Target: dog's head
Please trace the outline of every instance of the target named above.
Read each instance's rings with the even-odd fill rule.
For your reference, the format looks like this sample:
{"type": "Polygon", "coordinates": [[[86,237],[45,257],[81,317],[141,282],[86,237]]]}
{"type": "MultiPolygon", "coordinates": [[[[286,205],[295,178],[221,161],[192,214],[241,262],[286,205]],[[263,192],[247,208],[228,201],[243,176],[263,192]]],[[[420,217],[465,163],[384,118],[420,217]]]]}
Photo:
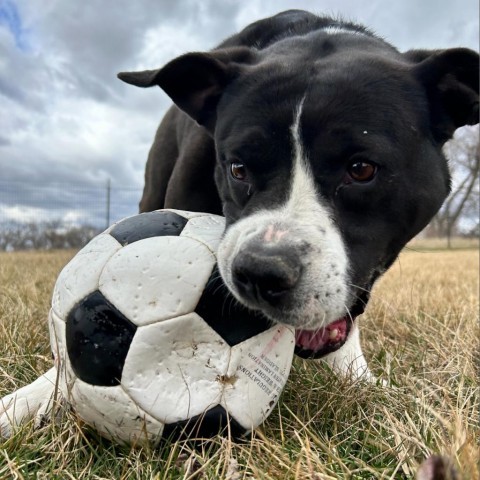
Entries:
{"type": "Polygon", "coordinates": [[[459,126],[478,123],[478,54],[469,50],[413,51],[402,54],[378,38],[360,31],[323,29],[301,36],[282,39],[263,49],[236,47],[183,55],[158,70],[119,74],[124,81],[143,87],[158,85],[172,98],[176,105],[209,131],[215,142],[217,157],[215,177],[227,221],[227,231],[218,253],[219,269],[229,289],[244,304],[265,313],[270,319],[293,325],[297,330],[297,344],[305,356],[318,356],[338,348],[346,340],[352,320],[362,312],[375,279],[392,264],[402,247],[429,222],[448,194],[450,182],[446,161],[440,149],[459,126]]]}

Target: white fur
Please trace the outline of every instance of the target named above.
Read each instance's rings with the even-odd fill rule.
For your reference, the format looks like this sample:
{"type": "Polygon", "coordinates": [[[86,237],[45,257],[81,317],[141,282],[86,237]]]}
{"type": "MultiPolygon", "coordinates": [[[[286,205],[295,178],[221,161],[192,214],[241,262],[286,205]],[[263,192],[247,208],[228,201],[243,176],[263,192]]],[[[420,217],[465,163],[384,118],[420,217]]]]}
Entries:
{"type": "Polygon", "coordinates": [[[276,208],[263,209],[239,221],[228,229],[218,251],[218,262],[221,275],[229,288],[239,301],[252,308],[259,307],[250,303],[237,292],[232,277],[232,265],[237,254],[244,249],[248,249],[253,243],[267,249],[273,245],[285,247],[285,251],[298,249],[304,243],[308,243],[310,248],[308,253],[300,255],[303,269],[301,278],[292,293],[295,307],[281,310],[262,306],[263,313],[273,320],[291,325],[296,328],[309,329],[320,328],[345,315],[348,291],[347,282],[348,261],[342,238],[317,190],[301,140],[300,129],[300,119],[304,100],[299,103],[291,128],[292,147],[292,182],[290,187],[289,196],[284,204],[276,208]]]}
{"type": "Polygon", "coordinates": [[[14,428],[34,418],[37,427],[44,418],[50,414],[53,406],[54,398],[57,382],[57,369],[54,367],[48,371],[32,383],[0,399],[0,437],[9,437],[13,432],[14,428]]]}
{"type": "Polygon", "coordinates": [[[340,26],[331,25],[324,28],[321,30],[331,35],[341,34],[360,35],[364,35],[364,33],[358,30],[353,29],[340,26]]]}

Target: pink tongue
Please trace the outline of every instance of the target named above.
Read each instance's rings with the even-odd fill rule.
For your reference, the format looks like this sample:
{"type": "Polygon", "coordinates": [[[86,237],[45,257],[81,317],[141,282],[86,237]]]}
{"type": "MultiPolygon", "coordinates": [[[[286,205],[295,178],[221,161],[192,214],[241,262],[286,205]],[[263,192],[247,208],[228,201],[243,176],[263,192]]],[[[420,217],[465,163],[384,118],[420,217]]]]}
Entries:
{"type": "Polygon", "coordinates": [[[309,331],[310,330],[296,330],[295,334],[296,338],[296,345],[301,347],[306,350],[317,351],[329,344],[335,344],[346,339],[347,331],[347,323],[346,319],[342,318],[331,323],[322,329],[309,331]]]}

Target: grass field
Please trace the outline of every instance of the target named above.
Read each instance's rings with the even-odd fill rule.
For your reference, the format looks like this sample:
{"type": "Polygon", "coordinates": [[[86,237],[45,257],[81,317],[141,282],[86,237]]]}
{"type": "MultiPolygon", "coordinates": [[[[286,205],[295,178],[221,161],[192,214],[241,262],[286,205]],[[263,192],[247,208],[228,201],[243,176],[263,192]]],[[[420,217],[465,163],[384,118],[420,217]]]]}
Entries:
{"type": "MultiPolygon", "coordinates": [[[[218,438],[194,452],[187,443],[166,444],[158,452],[147,449],[132,450],[104,441],[67,412],[59,421],[35,430],[31,424],[22,428],[11,438],[0,442],[0,479],[223,479],[227,480],[260,479],[405,479],[414,477],[419,463],[432,452],[450,455],[467,480],[480,478],[479,423],[480,394],[478,381],[479,369],[479,255],[476,249],[446,251],[423,244],[427,251],[407,250],[374,289],[370,306],[360,320],[363,330],[362,343],[371,368],[377,376],[387,380],[391,388],[336,378],[323,363],[296,360],[286,389],[279,405],[266,422],[250,439],[240,444],[218,438]]],[[[53,285],[58,272],[73,254],[69,252],[28,253],[0,253],[0,397],[32,381],[51,366],[46,319],[53,285]]]]}

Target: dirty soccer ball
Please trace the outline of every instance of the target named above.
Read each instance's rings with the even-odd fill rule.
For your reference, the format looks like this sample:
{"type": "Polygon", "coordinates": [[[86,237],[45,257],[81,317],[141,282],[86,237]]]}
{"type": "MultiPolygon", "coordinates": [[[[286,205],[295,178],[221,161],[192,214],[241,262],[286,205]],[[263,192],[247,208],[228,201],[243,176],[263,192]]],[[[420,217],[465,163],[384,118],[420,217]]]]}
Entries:
{"type": "Polygon", "coordinates": [[[74,257],[61,273],[55,286],[49,320],[51,343],[56,366],[60,370],[60,391],[80,418],[104,436],[120,442],[137,443],[156,442],[165,437],[210,437],[222,431],[237,437],[259,425],[272,410],[285,384],[292,361],[294,346],[294,329],[272,324],[259,315],[245,309],[232,298],[221,281],[216,265],[215,253],[224,229],[224,218],[215,215],[171,210],[160,210],[134,216],[120,221],[95,238],[74,257]]]}

